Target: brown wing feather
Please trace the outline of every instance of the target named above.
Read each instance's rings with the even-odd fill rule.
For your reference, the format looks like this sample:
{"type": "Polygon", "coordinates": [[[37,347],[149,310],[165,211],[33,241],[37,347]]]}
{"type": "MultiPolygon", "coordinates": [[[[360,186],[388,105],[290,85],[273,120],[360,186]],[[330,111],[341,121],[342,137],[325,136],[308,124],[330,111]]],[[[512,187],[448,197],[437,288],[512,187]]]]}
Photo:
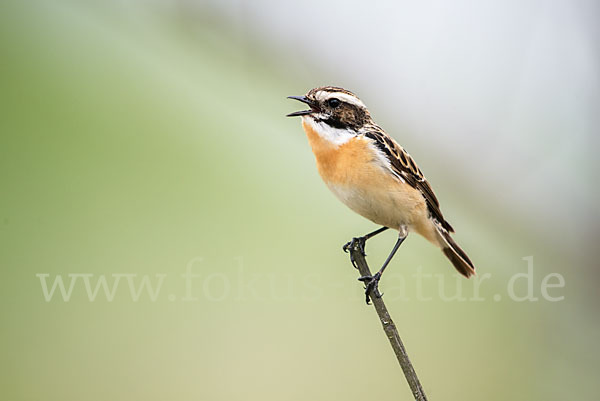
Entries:
{"type": "Polygon", "coordinates": [[[454,232],[453,228],[444,218],[440,208],[439,202],[430,185],[410,155],[378,126],[372,126],[364,135],[373,140],[379,149],[388,157],[393,171],[407,183],[421,192],[427,204],[431,216],[439,222],[443,228],[450,232],[454,232]]]}

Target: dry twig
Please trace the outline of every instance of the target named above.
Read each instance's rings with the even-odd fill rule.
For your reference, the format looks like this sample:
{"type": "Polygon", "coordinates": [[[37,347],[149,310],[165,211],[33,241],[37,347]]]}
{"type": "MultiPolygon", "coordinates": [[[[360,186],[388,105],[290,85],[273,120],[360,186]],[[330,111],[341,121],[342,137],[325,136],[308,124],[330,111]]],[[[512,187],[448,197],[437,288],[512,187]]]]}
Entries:
{"type": "MultiPolygon", "coordinates": [[[[427,401],[426,396],[413,367],[395,325],[390,316],[383,300],[378,291],[374,294],[371,294],[371,299],[379,317],[385,333],[388,338],[407,381],[416,401],[427,401]]],[[[357,246],[353,246],[350,251],[362,276],[371,276],[371,272],[364,256],[357,246]]]]}

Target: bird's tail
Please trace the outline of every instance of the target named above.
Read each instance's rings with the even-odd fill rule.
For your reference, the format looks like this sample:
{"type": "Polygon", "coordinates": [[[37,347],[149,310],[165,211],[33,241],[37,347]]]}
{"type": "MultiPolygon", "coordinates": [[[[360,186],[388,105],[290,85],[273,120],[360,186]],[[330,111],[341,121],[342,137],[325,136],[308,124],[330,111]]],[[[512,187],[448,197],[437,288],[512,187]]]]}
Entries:
{"type": "Polygon", "coordinates": [[[459,273],[468,278],[475,273],[475,267],[467,255],[453,239],[450,235],[450,233],[442,227],[438,225],[436,225],[440,239],[440,243],[442,250],[445,255],[452,263],[459,273]]]}

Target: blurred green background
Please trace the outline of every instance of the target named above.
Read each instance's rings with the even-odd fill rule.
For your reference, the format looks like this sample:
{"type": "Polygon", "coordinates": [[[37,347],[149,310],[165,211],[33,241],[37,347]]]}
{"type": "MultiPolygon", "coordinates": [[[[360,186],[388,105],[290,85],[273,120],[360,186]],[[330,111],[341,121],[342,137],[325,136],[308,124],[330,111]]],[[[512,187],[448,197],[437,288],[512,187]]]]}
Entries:
{"type": "MultiPolygon", "coordinates": [[[[480,300],[473,300],[476,280],[460,280],[442,254],[421,238],[409,236],[380,285],[426,392],[431,400],[592,400],[598,397],[598,244],[597,167],[598,31],[590,22],[598,7],[583,0],[568,11],[536,1],[487,6],[457,2],[455,12],[442,2],[365,5],[352,3],[202,2],[166,1],[4,1],[0,6],[0,310],[2,319],[0,392],[5,400],[249,400],[412,399],[373,309],[365,305],[357,275],[340,245],[374,226],[340,205],[321,182],[299,121],[283,117],[299,106],[285,98],[324,84],[342,85],[361,95],[379,123],[410,151],[431,181],[461,244],[478,266],[480,300]],[[526,272],[531,259],[535,301],[517,302],[508,295],[511,276],[526,272]],[[551,272],[562,275],[565,286],[548,290],[556,302],[543,299],[540,283],[551,272]],[[57,275],[73,285],[70,297],[44,294],[43,281],[51,288],[57,275]],[[102,276],[111,288],[119,276],[112,301],[101,289],[91,301],[84,280],[94,289],[102,276]],[[446,30],[432,30],[435,21],[447,21],[446,30]],[[140,289],[145,276],[155,293],[140,289]],[[544,31],[561,32],[545,41],[544,31]],[[463,299],[449,299],[460,290],[463,299]]],[[[381,264],[394,241],[394,233],[385,233],[367,244],[371,267],[381,264]]],[[[523,276],[514,287],[520,297],[528,292],[523,276]]]]}

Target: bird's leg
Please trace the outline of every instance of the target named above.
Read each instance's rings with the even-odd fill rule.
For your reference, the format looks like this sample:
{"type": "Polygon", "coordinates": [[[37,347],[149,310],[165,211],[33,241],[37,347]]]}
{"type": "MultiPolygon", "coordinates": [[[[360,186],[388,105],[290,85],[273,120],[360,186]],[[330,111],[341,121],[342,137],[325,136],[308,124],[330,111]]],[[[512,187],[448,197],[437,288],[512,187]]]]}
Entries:
{"type": "MultiPolygon", "coordinates": [[[[357,247],[363,256],[366,256],[365,252],[365,248],[366,240],[373,237],[378,234],[387,230],[389,227],[382,227],[378,229],[361,237],[354,237],[350,242],[346,243],[343,247],[343,251],[347,253],[352,249],[357,247]]],[[[352,265],[356,268],[358,268],[355,260],[352,253],[350,251],[350,257],[352,265]]]]}
{"type": "Polygon", "coordinates": [[[384,271],[399,248],[402,243],[408,235],[408,231],[406,227],[402,226],[399,231],[398,238],[392,250],[385,261],[381,268],[372,276],[362,276],[357,279],[365,283],[365,289],[366,303],[369,304],[369,299],[372,293],[375,297],[380,297],[384,294],[379,294],[378,289],[378,284],[381,277],[384,271]]]}

